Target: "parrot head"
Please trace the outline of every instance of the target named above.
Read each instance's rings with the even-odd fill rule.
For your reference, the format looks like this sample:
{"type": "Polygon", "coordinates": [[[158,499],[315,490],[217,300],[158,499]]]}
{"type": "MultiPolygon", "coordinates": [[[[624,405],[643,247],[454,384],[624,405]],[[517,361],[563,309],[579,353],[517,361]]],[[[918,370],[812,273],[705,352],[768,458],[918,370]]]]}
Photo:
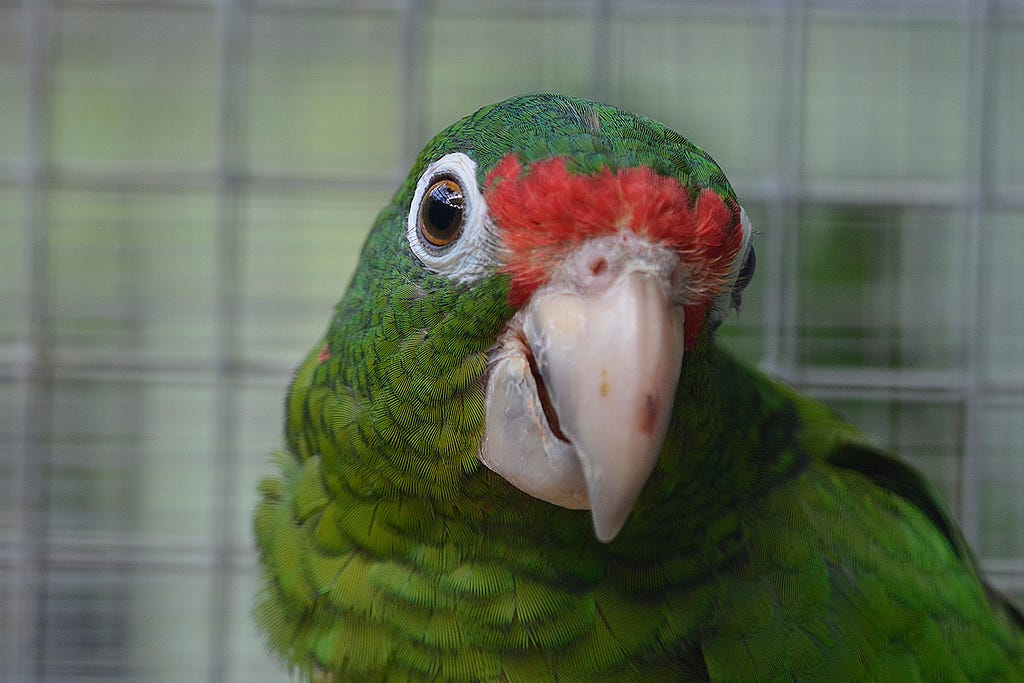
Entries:
{"type": "Polygon", "coordinates": [[[360,265],[315,363],[324,367],[320,381],[343,394],[327,431],[345,430],[349,462],[336,465],[367,491],[394,492],[451,503],[464,494],[478,499],[497,487],[563,508],[589,511],[596,538],[607,543],[620,532],[659,459],[674,412],[684,356],[701,352],[753,273],[752,228],[719,166],[706,153],[656,121],[591,101],[542,94],[518,97],[484,108],[447,128],[426,146],[392,204],[382,212],[365,246],[360,265]],[[384,443],[372,449],[370,431],[384,443]]]}

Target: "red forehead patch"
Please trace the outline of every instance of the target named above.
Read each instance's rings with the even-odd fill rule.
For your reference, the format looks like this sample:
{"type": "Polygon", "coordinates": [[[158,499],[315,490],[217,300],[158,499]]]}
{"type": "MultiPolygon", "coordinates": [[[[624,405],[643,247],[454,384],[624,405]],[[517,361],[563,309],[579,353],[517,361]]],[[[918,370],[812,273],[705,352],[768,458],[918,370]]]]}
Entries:
{"type": "Polygon", "coordinates": [[[533,163],[525,172],[517,156],[509,153],[491,170],[486,179],[484,193],[489,212],[498,226],[508,258],[503,270],[511,275],[509,303],[516,307],[523,305],[537,289],[548,281],[550,268],[584,240],[628,230],[676,251],[685,265],[691,290],[707,294],[686,306],[686,345],[695,343],[711,299],[726,278],[743,240],[738,205],[726,203],[714,190],[702,189],[693,203],[689,191],[674,178],[662,176],[647,167],[626,167],[615,172],[605,169],[594,175],[570,174],[563,158],[552,158],[533,163]]]}

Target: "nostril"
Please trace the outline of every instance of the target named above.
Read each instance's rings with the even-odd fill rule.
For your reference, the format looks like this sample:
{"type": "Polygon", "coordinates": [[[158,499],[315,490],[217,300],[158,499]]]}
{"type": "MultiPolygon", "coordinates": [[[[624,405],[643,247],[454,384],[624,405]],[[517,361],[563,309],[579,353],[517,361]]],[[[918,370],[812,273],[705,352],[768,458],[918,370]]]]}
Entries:
{"type": "Polygon", "coordinates": [[[597,257],[590,262],[589,269],[592,275],[596,277],[601,275],[608,270],[608,264],[605,258],[601,257],[597,257]]]}

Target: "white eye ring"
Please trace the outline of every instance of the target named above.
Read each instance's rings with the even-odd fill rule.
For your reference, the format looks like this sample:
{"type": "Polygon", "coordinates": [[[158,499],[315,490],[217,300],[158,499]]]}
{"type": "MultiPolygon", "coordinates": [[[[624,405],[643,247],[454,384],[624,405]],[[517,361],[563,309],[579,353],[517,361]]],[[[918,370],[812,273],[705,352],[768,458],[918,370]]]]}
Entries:
{"type": "Polygon", "coordinates": [[[476,163],[465,154],[457,152],[448,154],[430,164],[418,180],[407,218],[407,239],[412,250],[419,260],[430,269],[459,282],[467,282],[479,279],[495,266],[495,253],[498,240],[488,214],[486,204],[476,181],[476,163]],[[453,181],[461,191],[462,205],[462,226],[441,246],[424,235],[420,223],[423,203],[436,184],[453,181]]]}

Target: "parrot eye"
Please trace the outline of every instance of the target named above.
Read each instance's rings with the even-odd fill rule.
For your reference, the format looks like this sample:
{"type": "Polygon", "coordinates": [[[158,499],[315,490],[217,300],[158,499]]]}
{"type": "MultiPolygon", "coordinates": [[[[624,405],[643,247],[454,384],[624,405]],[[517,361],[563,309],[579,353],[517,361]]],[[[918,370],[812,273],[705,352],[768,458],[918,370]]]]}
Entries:
{"type": "Polygon", "coordinates": [[[756,262],[752,241],[755,235],[755,231],[745,211],[740,206],[740,229],[742,233],[741,246],[732,267],[730,285],[716,297],[710,315],[712,322],[715,326],[719,325],[731,309],[740,309],[743,289],[748,285],[754,274],[756,262]]]}
{"type": "Polygon", "coordinates": [[[739,272],[736,279],[735,289],[742,290],[750,283],[755,271],[756,263],[755,250],[751,247],[748,251],[747,255],[739,272]]]}
{"type": "Polygon", "coordinates": [[[421,202],[419,212],[419,233],[431,245],[438,248],[445,247],[459,237],[464,220],[465,202],[462,189],[454,179],[444,178],[434,182],[425,193],[421,202]]]}
{"type": "Polygon", "coordinates": [[[418,260],[430,270],[459,282],[474,281],[493,271],[496,265],[499,241],[494,227],[488,215],[487,206],[477,183],[477,167],[472,158],[460,151],[445,155],[428,165],[418,180],[409,209],[406,226],[406,236],[410,249],[418,260]]]}

